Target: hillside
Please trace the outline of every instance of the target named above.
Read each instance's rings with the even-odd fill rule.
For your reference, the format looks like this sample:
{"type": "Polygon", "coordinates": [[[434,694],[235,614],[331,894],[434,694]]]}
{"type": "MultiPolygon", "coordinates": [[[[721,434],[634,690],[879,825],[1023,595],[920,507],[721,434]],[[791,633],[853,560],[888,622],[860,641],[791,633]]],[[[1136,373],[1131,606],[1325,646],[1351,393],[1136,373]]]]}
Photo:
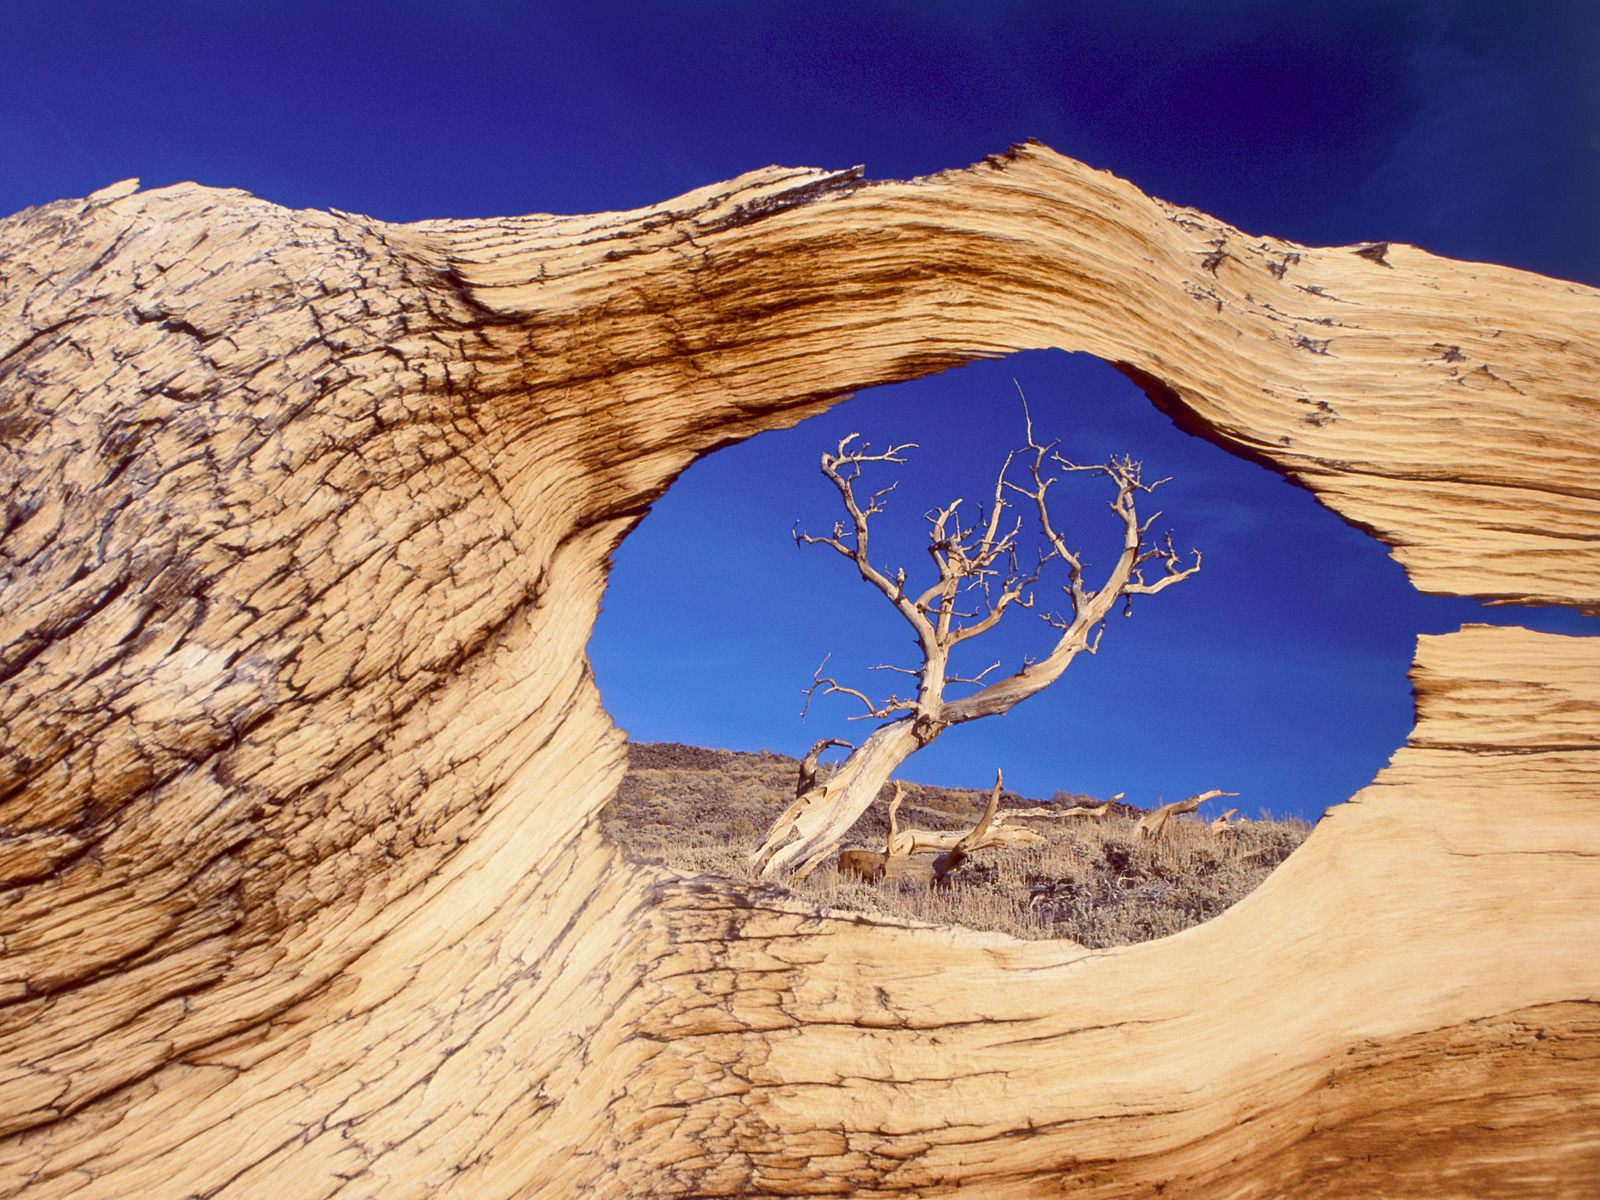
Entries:
{"type": "MultiPolygon", "coordinates": [[[[1305,839],[1310,826],[1298,820],[1254,820],[1212,832],[1210,806],[1196,817],[1177,817],[1155,846],[1136,841],[1133,828],[1143,810],[1118,803],[1102,818],[1012,817],[1045,837],[1043,844],[1025,849],[979,851],[944,892],[913,885],[869,884],[841,877],[829,866],[793,886],[796,892],[829,906],[999,931],[1026,938],[1063,938],[1093,947],[1120,945],[1164,936],[1213,917],[1250,892],[1305,839]]],[[[754,879],[746,860],[774,818],[793,798],[798,759],[772,753],[717,750],[671,743],[633,743],[628,748],[628,769],[615,800],[602,811],[602,829],[632,857],[661,862],[683,872],[754,879]]],[[[900,823],[936,829],[970,828],[982,810],[985,792],[907,783],[900,823]]],[[[880,801],[858,821],[844,845],[881,848],[887,831],[886,805],[880,801]]],[[[1007,793],[1002,795],[1001,812],[1099,802],[1093,797],[1058,792],[1050,801],[1007,793]]]]}

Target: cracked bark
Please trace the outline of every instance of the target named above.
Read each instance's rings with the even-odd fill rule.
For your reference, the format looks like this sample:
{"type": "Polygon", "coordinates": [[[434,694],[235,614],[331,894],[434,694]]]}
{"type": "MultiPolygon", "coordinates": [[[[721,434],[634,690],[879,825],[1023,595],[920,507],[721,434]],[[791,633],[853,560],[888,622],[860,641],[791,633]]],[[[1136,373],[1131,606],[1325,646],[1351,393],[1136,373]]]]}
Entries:
{"type": "Polygon", "coordinates": [[[1423,639],[1414,673],[1420,723],[1411,745],[1244,904],[1178,939],[1107,953],[811,911],[768,892],[622,865],[594,829],[623,761],[582,657],[610,551],[680,470],[719,444],[797,420],[853,390],[1028,346],[1085,349],[1119,365],[1180,423],[1298,480],[1353,524],[1378,534],[1424,590],[1592,606],[1600,602],[1596,292],[1502,268],[1440,260],[1408,246],[1318,249],[1247,235],[1031,145],[965,170],[906,183],[863,183],[859,173],[769,168],[636,213],[391,225],[187,185],[45,205],[0,222],[0,1195],[542,1196],[1055,1194],[1065,1184],[1088,1196],[1454,1193],[1576,1196],[1596,1176],[1597,1076],[1597,939],[1600,656],[1592,642],[1498,628],[1423,639]]]}

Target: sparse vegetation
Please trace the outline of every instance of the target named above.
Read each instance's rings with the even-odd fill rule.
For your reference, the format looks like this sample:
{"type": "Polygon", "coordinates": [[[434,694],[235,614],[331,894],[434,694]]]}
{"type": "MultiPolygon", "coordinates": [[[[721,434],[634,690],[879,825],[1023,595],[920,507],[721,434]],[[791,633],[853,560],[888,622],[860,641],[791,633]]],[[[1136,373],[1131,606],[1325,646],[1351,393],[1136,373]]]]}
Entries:
{"type": "MultiPolygon", "coordinates": [[[[977,850],[946,887],[931,889],[924,883],[870,883],[840,875],[829,863],[791,886],[795,893],[822,905],[1002,932],[1025,938],[1064,938],[1095,948],[1163,937],[1215,916],[1250,892],[1305,839],[1310,827],[1298,819],[1245,821],[1214,830],[1205,816],[1171,816],[1159,841],[1140,840],[1135,833],[1141,810],[1113,801],[1100,819],[1024,815],[1019,811],[1054,807],[1007,794],[1000,810],[1045,837],[1034,847],[977,850]]],[[[605,830],[627,853],[694,874],[712,873],[753,882],[758,876],[748,857],[774,814],[792,801],[799,762],[786,756],[648,743],[629,746],[630,767],[616,800],[602,814],[605,830]]],[[[987,798],[982,791],[905,785],[900,817],[928,827],[971,828],[987,798]]],[[[881,849],[888,833],[886,805],[875,805],[853,826],[844,844],[881,849]]],[[[1063,808],[1103,804],[1092,797],[1057,793],[1053,803],[1063,808]]]]}

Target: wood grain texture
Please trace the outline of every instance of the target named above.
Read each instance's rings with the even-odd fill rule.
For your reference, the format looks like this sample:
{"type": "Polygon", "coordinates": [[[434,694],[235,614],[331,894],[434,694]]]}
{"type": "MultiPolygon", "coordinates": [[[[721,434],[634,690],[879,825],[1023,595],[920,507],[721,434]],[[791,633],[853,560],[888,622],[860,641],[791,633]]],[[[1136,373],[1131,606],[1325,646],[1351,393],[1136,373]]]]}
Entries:
{"type": "Polygon", "coordinates": [[[626,865],[600,840],[594,817],[619,780],[623,756],[582,657],[612,548],[680,470],[717,445],[797,420],[853,390],[1028,346],[1087,350],[1120,365],[1182,423],[1311,487],[1337,513],[1382,537],[1424,590],[1586,606],[1600,605],[1600,293],[1579,286],[1395,247],[1315,249],[1246,234],[1031,145],[970,169],[903,183],[867,183],[856,173],[769,168],[636,213],[391,225],[351,214],[289,211],[235,191],[117,187],[0,221],[0,1196],[408,1197],[822,1195],[1146,1196],[1587,1195],[1600,1167],[1600,645],[1484,627],[1422,641],[1413,675],[1420,721],[1409,746],[1251,897],[1217,921],[1154,944],[1101,952],[816,912],[773,892],[626,865]]]}

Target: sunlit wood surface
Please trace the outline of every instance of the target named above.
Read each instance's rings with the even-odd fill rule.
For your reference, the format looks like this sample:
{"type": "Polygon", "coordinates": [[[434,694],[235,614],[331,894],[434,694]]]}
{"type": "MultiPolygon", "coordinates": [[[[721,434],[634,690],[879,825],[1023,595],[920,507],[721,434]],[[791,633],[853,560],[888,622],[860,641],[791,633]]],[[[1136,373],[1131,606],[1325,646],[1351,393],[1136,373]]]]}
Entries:
{"type": "Polygon", "coordinates": [[[624,755],[583,660],[610,552],[679,471],[718,444],[796,421],[853,390],[1028,346],[1086,350],[1120,365],[1184,425],[1302,481],[1345,518],[1379,535],[1426,591],[1600,605],[1600,292],[1503,268],[1443,260],[1403,245],[1316,249],[1244,233],[1033,145],[965,170],[903,183],[867,183],[857,173],[769,168],[636,213],[387,224],[353,214],[287,210],[237,191],[120,186],[0,220],[0,1194],[32,1197],[504,1197],[776,1195],[1185,1196],[1592,1196],[1600,1158],[1600,643],[1501,628],[1423,639],[1414,671],[1420,722],[1408,748],[1244,903],[1214,922],[1155,944],[1105,951],[819,913],[766,891],[628,866],[601,842],[594,817],[620,779],[624,755]]]}

